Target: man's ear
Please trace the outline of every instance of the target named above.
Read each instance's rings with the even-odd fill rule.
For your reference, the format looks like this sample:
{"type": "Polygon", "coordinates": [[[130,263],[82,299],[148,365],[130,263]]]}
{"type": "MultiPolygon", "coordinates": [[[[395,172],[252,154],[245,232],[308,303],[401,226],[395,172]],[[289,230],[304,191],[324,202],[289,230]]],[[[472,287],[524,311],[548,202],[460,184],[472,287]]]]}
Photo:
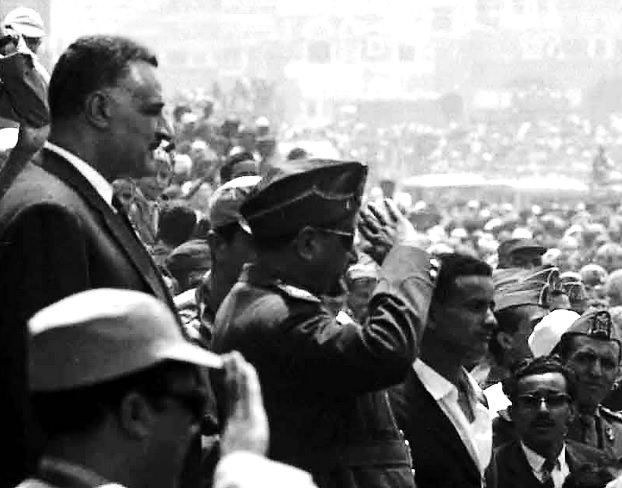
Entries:
{"type": "Polygon", "coordinates": [[[144,396],[136,392],[130,392],[124,396],[119,405],[117,416],[120,428],[129,437],[138,440],[147,438],[150,434],[154,421],[155,421],[153,408],[144,396]]]}
{"type": "Polygon", "coordinates": [[[95,92],[89,95],[88,95],[84,103],[84,113],[89,123],[101,129],[107,128],[110,124],[111,112],[111,100],[104,92],[95,92]]]}
{"type": "Polygon", "coordinates": [[[306,227],[300,231],[294,240],[294,244],[298,254],[304,261],[313,261],[322,252],[322,244],[321,240],[317,238],[317,231],[310,227],[306,227]]]}
{"type": "Polygon", "coordinates": [[[495,339],[501,347],[505,350],[511,350],[514,346],[514,339],[513,335],[504,331],[500,331],[495,335],[495,339]]]}
{"type": "Polygon", "coordinates": [[[221,256],[223,251],[226,244],[225,239],[213,230],[210,230],[207,236],[207,240],[210,250],[211,257],[213,262],[218,261],[219,256],[221,256]]]}

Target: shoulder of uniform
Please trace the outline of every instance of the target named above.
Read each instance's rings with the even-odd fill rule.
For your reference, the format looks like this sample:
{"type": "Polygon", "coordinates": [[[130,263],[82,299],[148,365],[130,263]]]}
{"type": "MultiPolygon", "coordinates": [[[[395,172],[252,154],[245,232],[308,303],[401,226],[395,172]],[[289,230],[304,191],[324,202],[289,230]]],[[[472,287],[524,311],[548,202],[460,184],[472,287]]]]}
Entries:
{"type": "Polygon", "coordinates": [[[294,299],[312,302],[317,303],[321,303],[320,299],[308,291],[298,287],[280,282],[275,282],[274,285],[275,287],[289,297],[294,299]]]}
{"type": "Polygon", "coordinates": [[[622,422],[622,411],[615,411],[601,405],[599,408],[601,415],[609,419],[612,419],[616,421],[622,422]]]}

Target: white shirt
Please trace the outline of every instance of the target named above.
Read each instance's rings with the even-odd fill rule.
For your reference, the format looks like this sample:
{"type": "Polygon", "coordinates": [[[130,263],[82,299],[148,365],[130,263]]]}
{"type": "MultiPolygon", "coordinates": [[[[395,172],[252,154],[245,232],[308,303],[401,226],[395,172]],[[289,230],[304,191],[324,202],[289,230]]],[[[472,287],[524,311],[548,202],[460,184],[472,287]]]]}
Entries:
{"type": "Polygon", "coordinates": [[[218,462],[214,476],[213,488],[317,488],[310,474],[298,468],[274,461],[250,452],[242,451],[237,451],[226,455],[218,462]]]}
{"type": "Polygon", "coordinates": [[[487,407],[478,399],[483,397],[483,393],[475,381],[466,370],[464,372],[469,384],[469,400],[474,416],[474,422],[469,422],[458,402],[458,391],[457,387],[435,371],[418,358],[413,366],[416,373],[426,389],[436,401],[441,409],[452,423],[470,454],[483,475],[490,462],[492,453],[492,417],[487,407]]]}
{"type": "Polygon", "coordinates": [[[507,409],[512,403],[503,391],[501,381],[490,386],[483,391],[487,399],[490,412],[493,417],[496,417],[500,411],[507,409]]]}
{"type": "Polygon", "coordinates": [[[79,173],[88,181],[107,204],[114,210],[116,210],[112,206],[113,190],[112,186],[103,176],[87,163],[69,151],[54,144],[46,140],[44,147],[62,157],[72,164],[79,173]]]}
{"type": "MultiPolygon", "coordinates": [[[[569,475],[570,471],[566,459],[566,455],[565,445],[564,445],[557,459],[556,465],[551,473],[554,485],[557,488],[562,488],[565,478],[569,475]]],[[[542,471],[543,464],[545,463],[546,459],[531,449],[521,442],[521,446],[534,475],[541,482],[543,482],[544,475],[542,471]]]]}

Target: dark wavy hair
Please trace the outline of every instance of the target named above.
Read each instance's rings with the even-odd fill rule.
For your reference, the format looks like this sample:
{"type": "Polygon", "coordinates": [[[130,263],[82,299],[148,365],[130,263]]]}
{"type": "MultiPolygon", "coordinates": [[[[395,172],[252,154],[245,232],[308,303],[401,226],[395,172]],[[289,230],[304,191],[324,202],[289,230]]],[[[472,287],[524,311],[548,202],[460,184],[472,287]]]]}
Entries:
{"type": "Polygon", "coordinates": [[[520,380],[528,376],[550,373],[559,373],[563,375],[566,381],[568,395],[573,399],[575,398],[577,386],[577,382],[576,377],[572,371],[565,367],[558,355],[552,355],[548,356],[542,356],[535,358],[526,359],[518,363],[512,368],[511,375],[502,382],[503,391],[512,402],[516,400],[518,393],[518,387],[520,380]]]}

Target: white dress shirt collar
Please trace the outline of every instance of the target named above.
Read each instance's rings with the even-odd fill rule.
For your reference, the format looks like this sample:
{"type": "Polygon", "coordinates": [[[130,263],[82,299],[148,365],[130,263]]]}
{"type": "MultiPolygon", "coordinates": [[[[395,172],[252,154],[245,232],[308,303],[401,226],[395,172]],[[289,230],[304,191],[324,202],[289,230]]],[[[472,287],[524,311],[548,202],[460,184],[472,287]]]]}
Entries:
{"type": "Polygon", "coordinates": [[[44,148],[64,158],[88,181],[107,204],[112,208],[113,189],[110,183],[98,172],[86,162],[71,152],[46,140],[44,148]]]}
{"type": "MultiPolygon", "coordinates": [[[[543,481],[543,477],[542,468],[547,459],[545,458],[528,447],[522,441],[520,443],[528,463],[530,466],[535,476],[541,481],[543,481]]],[[[551,474],[556,487],[562,486],[565,478],[569,473],[569,467],[566,460],[566,446],[564,444],[559,455],[555,466],[551,474]]]]}
{"type": "Polygon", "coordinates": [[[469,421],[459,405],[459,395],[457,387],[421,360],[417,359],[412,367],[426,389],[452,424],[482,474],[482,487],[483,485],[483,475],[491,460],[492,448],[492,420],[488,409],[483,402],[483,393],[475,381],[465,369],[464,373],[468,383],[468,397],[474,416],[473,420],[469,421]]]}

